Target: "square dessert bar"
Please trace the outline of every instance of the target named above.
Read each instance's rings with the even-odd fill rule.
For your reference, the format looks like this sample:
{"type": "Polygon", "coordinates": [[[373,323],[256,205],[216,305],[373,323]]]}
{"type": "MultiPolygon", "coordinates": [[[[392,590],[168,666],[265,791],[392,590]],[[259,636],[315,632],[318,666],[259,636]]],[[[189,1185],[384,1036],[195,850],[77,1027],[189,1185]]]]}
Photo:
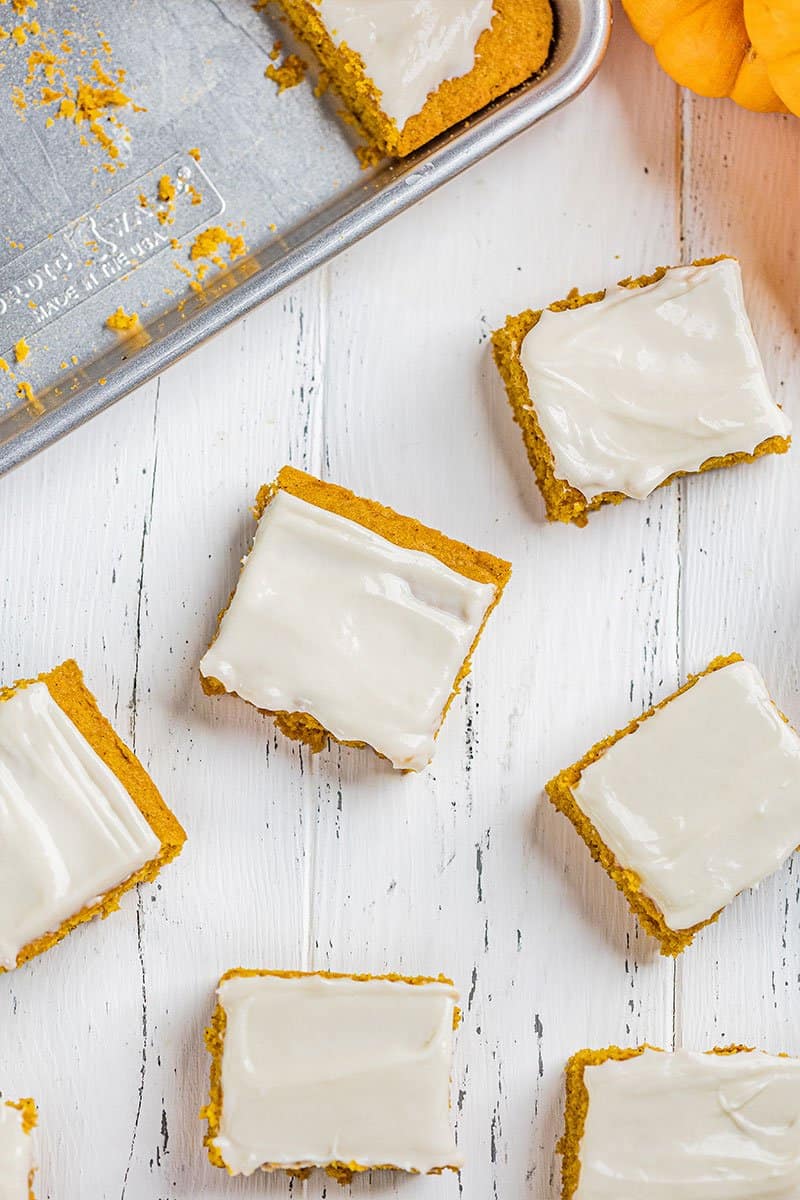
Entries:
{"type": "Polygon", "coordinates": [[[641,499],[677,477],[788,450],[791,423],[771,396],[744,303],[739,263],[724,255],[682,267],[660,268],[650,276],[623,280],[615,289],[582,295],[575,290],[543,311],[527,311],[512,317],[493,336],[494,356],[550,519],[585,526],[589,514],[605,504],[616,504],[628,497],[641,499]]]}
{"type": "Polygon", "coordinates": [[[98,709],[75,662],[69,661],[34,680],[21,681],[0,691],[0,972],[12,969],[55,945],[79,924],[117,909],[122,895],[139,883],[154,879],[162,867],[179,853],[186,836],[134,754],[127,748],[98,709]]]}
{"type": "Polygon", "coordinates": [[[32,1132],[39,1118],[33,1099],[27,1098],[16,1101],[0,1101],[0,1200],[35,1200],[33,1186],[35,1166],[32,1132]]]}
{"type": "Polygon", "coordinates": [[[660,941],[662,954],[675,956],[742,890],[755,886],[777,869],[800,844],[800,738],[772,701],[758,670],[736,654],[713,660],[703,673],[691,677],[685,686],[621,730],[591,748],[583,758],[550,781],[545,787],[552,804],[568,817],[589,848],[625,896],[646,931],[660,941]]]}
{"type": "Polygon", "coordinates": [[[548,58],[553,35],[553,14],[548,0],[425,0],[414,4],[369,0],[279,0],[295,31],[314,51],[328,81],[348,107],[350,118],[380,151],[390,155],[404,156],[538,72],[548,58]]]}
{"type": "Polygon", "coordinates": [[[633,1049],[580,1050],[567,1063],[565,1133],[557,1148],[562,1157],[562,1200],[678,1200],[753,1200],[757,1197],[792,1200],[800,1195],[800,1060],[781,1055],[775,1056],[741,1046],[719,1048],[703,1053],[683,1050],[671,1053],[644,1046],[633,1049]]]}
{"type": "Polygon", "coordinates": [[[349,745],[370,746],[400,769],[420,770],[430,761],[439,727],[470,666],[472,652],[510,574],[510,564],[457,542],[348,491],[286,466],[273,484],[260,489],[255,508],[259,528],[228,607],[221,615],[216,637],[200,663],[201,684],[208,694],[234,693],[274,718],[281,732],[320,751],[330,737],[349,745]]]}
{"type": "Polygon", "coordinates": [[[343,1184],[356,1173],[376,1168],[430,1174],[461,1168],[450,1120],[450,1084],[454,1030],[458,1022],[457,991],[443,975],[436,979],[235,969],[221,977],[217,1003],[205,1041],[212,1056],[210,1102],[200,1115],[208,1121],[206,1144],[211,1162],[233,1175],[280,1170],[305,1177],[318,1167],[343,1184]]]}

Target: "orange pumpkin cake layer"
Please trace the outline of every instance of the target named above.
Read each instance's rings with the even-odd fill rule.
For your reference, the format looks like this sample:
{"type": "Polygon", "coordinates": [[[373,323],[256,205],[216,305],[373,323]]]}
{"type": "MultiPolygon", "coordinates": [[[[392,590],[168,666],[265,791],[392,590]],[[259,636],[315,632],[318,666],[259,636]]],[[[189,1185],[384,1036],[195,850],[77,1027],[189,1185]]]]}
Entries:
{"type": "Polygon", "coordinates": [[[374,145],[387,155],[403,157],[540,71],[547,60],[553,37],[553,16],[549,0],[422,0],[414,5],[389,3],[384,0],[279,0],[295,32],[314,50],[327,80],[344,101],[353,120],[374,145]]]}
{"type": "Polygon", "coordinates": [[[218,983],[217,1004],[205,1039],[212,1058],[209,1102],[200,1115],[209,1123],[205,1141],[211,1162],[234,1175],[252,1175],[256,1170],[281,1171],[304,1179],[317,1167],[344,1185],[368,1169],[434,1174],[461,1168],[450,1120],[450,1081],[454,1030],[458,1024],[457,992],[448,978],[237,969],[227,972],[218,983]]]}
{"type": "Polygon", "coordinates": [[[580,294],[576,288],[546,309],[509,316],[504,327],[493,334],[493,353],[550,519],[585,526],[589,515],[603,505],[644,497],[681,476],[753,460],[766,454],[786,452],[790,443],[790,422],[771,396],[744,303],[738,262],[727,256],[698,260],[686,267],[658,268],[652,275],[622,280],[614,290],[580,294]]]}
{"type": "Polygon", "coordinates": [[[186,836],[140,763],[101,714],[75,662],[70,660],[51,671],[0,690],[0,765],[5,782],[0,787],[0,896],[0,971],[11,969],[52,947],[80,924],[116,910],[123,894],[142,882],[154,880],[163,866],[179,854],[186,836]]]}
{"type": "Polygon", "coordinates": [[[470,667],[472,653],[510,575],[510,564],[461,543],[349,491],[286,466],[273,484],[261,488],[256,503],[257,532],[228,606],[221,615],[215,638],[200,664],[202,686],[208,694],[234,693],[274,718],[281,732],[319,751],[331,737],[347,745],[370,746],[399,769],[419,770],[430,761],[441,722],[470,667]]]}
{"type": "Polygon", "coordinates": [[[791,1200],[798,1195],[800,1152],[800,1060],[783,1055],[772,1055],[737,1044],[700,1052],[685,1050],[670,1052],[644,1045],[628,1049],[612,1046],[600,1050],[584,1049],[572,1056],[566,1067],[565,1131],[556,1149],[562,1156],[562,1200],[637,1200],[679,1197],[695,1200],[791,1200]]]}
{"type": "Polygon", "coordinates": [[[619,731],[593,746],[583,758],[548,782],[546,792],[553,805],[569,819],[589,849],[625,896],[644,929],[659,941],[663,955],[677,955],[740,891],[756,886],[783,863],[800,843],[800,738],[771,699],[757,669],[736,654],[717,658],[676,692],[619,731]]]}

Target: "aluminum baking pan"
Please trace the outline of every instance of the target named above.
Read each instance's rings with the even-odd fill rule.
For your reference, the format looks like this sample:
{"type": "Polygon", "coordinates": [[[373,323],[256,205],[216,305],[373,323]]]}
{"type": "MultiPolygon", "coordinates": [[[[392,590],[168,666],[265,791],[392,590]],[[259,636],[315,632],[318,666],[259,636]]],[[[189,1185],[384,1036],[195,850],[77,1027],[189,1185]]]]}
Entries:
{"type": "Polygon", "coordinates": [[[0,372],[0,474],[22,462],[157,374],[205,339],[349,246],[578,94],[596,73],[606,50],[611,22],[609,0],[557,0],[557,33],[551,61],[542,74],[404,161],[362,171],[354,153],[355,135],[338,117],[336,97],[316,98],[308,81],[281,94],[263,72],[278,39],[291,49],[291,39],[273,4],[261,11],[248,0],[134,0],[113,6],[113,27],[103,31],[111,10],[106,0],[43,0],[36,13],[52,40],[68,29],[84,64],[102,44],[108,71],[125,68],[125,89],[141,111],[120,110],[130,134],[123,144],[124,169],[103,170],[103,149],[67,120],[46,121],[49,110],[31,97],[29,55],[34,35],[22,46],[7,38],[0,45],[0,351],[18,378],[0,372]],[[213,225],[244,235],[249,256],[207,276],[200,296],[187,285],[188,250],[198,231],[213,225]],[[167,226],[153,220],[153,201],[163,174],[179,182],[180,195],[167,226]],[[119,306],[138,313],[146,333],[125,341],[105,326],[107,316],[119,306]],[[23,336],[32,350],[18,369],[10,349],[23,336]],[[17,399],[17,379],[29,380],[38,403],[17,399]],[[31,101],[26,107],[9,103],[14,86],[31,101]]]}

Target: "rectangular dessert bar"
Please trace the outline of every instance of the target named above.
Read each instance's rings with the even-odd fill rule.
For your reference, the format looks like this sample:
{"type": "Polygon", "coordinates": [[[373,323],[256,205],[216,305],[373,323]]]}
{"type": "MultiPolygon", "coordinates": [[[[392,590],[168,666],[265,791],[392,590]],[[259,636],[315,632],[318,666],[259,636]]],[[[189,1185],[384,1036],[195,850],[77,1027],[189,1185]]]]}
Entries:
{"type": "Polygon", "coordinates": [[[186,835],[167,807],[143,767],[99,711],[76,663],[70,660],[49,672],[0,690],[0,972],[16,967],[53,946],[80,924],[118,909],[121,896],[139,883],[154,879],[162,867],[179,853],[186,835]]]}
{"type": "Polygon", "coordinates": [[[35,1200],[33,1187],[36,1168],[35,1164],[32,1132],[38,1121],[36,1105],[31,1098],[0,1102],[0,1200],[35,1200]]]}
{"type": "Polygon", "coordinates": [[[800,843],[800,738],[774,704],[757,669],[735,654],[713,660],[706,670],[623,729],[591,748],[580,761],[563,771],[545,786],[550,800],[568,819],[621,891],[646,931],[659,940],[663,955],[677,955],[743,889],[754,887],[779,867],[800,843]]]}
{"type": "Polygon", "coordinates": [[[566,1069],[565,1133],[557,1148],[562,1157],[562,1200],[767,1200],[795,1200],[800,1194],[800,1059],[774,1056],[743,1046],[731,1046],[702,1053],[683,1050],[671,1053],[646,1046],[626,1050],[614,1046],[600,1050],[582,1049],[571,1058],[566,1069]]]}
{"type": "Polygon", "coordinates": [[[259,1169],[306,1177],[316,1167],[345,1184],[357,1173],[373,1169],[435,1174],[461,1168],[450,1120],[450,1084],[454,1030],[458,1022],[457,994],[450,979],[245,970],[235,969],[221,977],[217,1003],[205,1040],[212,1058],[209,1104],[200,1115],[209,1123],[205,1141],[211,1162],[234,1175],[250,1175],[259,1169]]]}
{"type": "Polygon", "coordinates": [[[499,600],[510,573],[509,563],[454,541],[408,517],[286,466],[273,484],[261,488],[256,503],[257,533],[228,607],[221,615],[216,636],[200,664],[201,683],[207,694],[235,694],[271,716],[286,736],[304,741],[316,752],[331,738],[349,745],[370,746],[399,769],[421,770],[431,759],[439,727],[470,666],[470,659],[488,617],[499,600]]]}
{"type": "Polygon", "coordinates": [[[327,80],[347,105],[352,120],[379,150],[388,155],[404,156],[540,71],[548,57],[553,35],[553,14],[548,0],[425,0],[415,3],[389,3],[385,0],[279,0],[295,32],[314,50],[327,80]]]}
{"type": "Polygon", "coordinates": [[[493,336],[493,353],[550,519],[585,526],[589,514],[605,504],[616,504],[628,497],[641,499],[677,477],[787,451],[792,424],[771,396],[744,303],[739,263],[724,255],[682,267],[660,268],[651,275],[622,280],[616,289],[581,295],[575,290],[546,309],[513,315],[493,336]]]}

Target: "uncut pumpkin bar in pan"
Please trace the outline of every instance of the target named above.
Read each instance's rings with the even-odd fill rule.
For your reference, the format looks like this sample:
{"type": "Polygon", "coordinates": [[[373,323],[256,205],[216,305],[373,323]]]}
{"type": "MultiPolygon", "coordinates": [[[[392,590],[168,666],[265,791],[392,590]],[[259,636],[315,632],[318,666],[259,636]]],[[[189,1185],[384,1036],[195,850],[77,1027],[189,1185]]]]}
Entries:
{"type": "Polygon", "coordinates": [[[404,156],[537,73],[547,60],[553,37],[553,13],[548,0],[307,0],[279,0],[296,34],[314,50],[330,85],[346,103],[351,119],[380,151],[391,156],[404,156]]]}
{"type": "Polygon", "coordinates": [[[123,894],[142,882],[150,881],[181,851],[186,835],[134,754],[121,740],[99,710],[76,663],[70,660],[35,679],[20,681],[0,691],[0,972],[15,968],[55,945],[80,924],[115,911],[123,894]]]}
{"type": "Polygon", "coordinates": [[[800,844],[800,738],[775,705],[758,670],[738,654],[717,658],[676,692],[613,735],[593,746],[578,762],[558,774],[545,787],[550,801],[570,820],[588,848],[622,892],[647,933],[659,940],[662,954],[676,956],[740,891],[756,886],[779,867],[800,844]]]}
{"type": "Polygon", "coordinates": [[[635,1048],[583,1049],[572,1056],[566,1067],[565,1132],[557,1148],[562,1157],[562,1200],[790,1200],[800,1196],[800,1059],[769,1054],[745,1046],[731,1045],[704,1052],[685,1050],[666,1052],[646,1045],[635,1048]]]}
{"type": "Polygon", "coordinates": [[[471,655],[511,573],[509,563],[453,540],[415,520],[287,466],[273,483],[260,489],[254,510],[258,526],[235,590],[220,620],[215,638],[200,663],[201,684],[208,695],[235,694],[274,718],[281,732],[319,751],[331,737],[347,745],[369,746],[400,770],[420,770],[430,762],[441,723],[470,666],[471,655]]]}
{"type": "Polygon", "coordinates": [[[734,258],[723,256],[679,267],[659,268],[651,275],[625,279],[613,289],[580,295],[577,289],[545,309],[512,315],[493,335],[493,352],[550,520],[585,526],[590,515],[602,506],[631,498],[642,499],[679,476],[749,461],[789,449],[791,423],[771,395],[744,302],[739,264],[734,258]]]}
{"type": "Polygon", "coordinates": [[[344,1185],[366,1170],[387,1170],[436,1175],[462,1166],[453,1132],[450,1099],[454,1031],[459,1021],[458,994],[448,978],[237,969],[227,972],[219,982],[216,1007],[205,1039],[212,1058],[209,1103],[200,1115],[209,1122],[205,1141],[211,1162],[234,1175],[252,1175],[256,1170],[281,1171],[304,1178],[317,1167],[344,1185]]]}

